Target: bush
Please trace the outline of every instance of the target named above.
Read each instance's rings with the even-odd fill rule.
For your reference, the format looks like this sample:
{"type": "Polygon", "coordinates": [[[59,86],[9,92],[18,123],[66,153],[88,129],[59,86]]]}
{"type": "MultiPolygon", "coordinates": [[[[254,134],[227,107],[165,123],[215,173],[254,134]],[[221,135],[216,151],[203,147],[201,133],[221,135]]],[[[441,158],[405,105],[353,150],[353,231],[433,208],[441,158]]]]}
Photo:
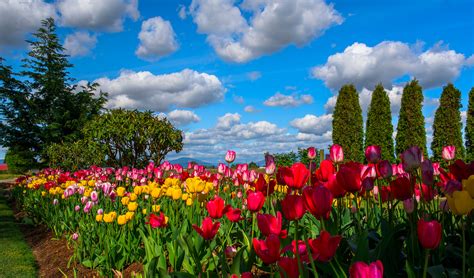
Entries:
{"type": "Polygon", "coordinates": [[[38,166],[38,164],[34,156],[33,152],[27,150],[23,150],[19,148],[9,148],[5,156],[5,162],[8,166],[9,173],[18,174],[24,174],[29,170],[33,169],[38,166]]]}
{"type": "Polygon", "coordinates": [[[57,144],[53,144],[48,147],[46,151],[49,159],[49,166],[53,168],[61,168],[70,171],[75,171],[79,169],[84,169],[90,167],[91,165],[102,166],[105,162],[105,149],[96,143],[85,140],[78,140],[80,141],[57,144]]]}

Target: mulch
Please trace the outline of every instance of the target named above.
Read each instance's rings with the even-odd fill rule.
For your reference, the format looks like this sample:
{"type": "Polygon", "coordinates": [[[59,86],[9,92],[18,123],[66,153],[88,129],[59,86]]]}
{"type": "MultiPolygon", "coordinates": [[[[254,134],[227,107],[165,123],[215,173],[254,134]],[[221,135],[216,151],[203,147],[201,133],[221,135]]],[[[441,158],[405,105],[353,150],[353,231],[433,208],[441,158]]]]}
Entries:
{"type": "MultiPolygon", "coordinates": [[[[24,236],[25,240],[31,248],[38,265],[38,272],[40,277],[65,277],[66,274],[69,277],[100,277],[99,273],[92,269],[87,268],[80,264],[73,262],[68,266],[71,257],[74,251],[72,247],[69,247],[65,238],[56,239],[51,231],[43,226],[34,226],[21,224],[20,229],[24,236]]],[[[117,273],[115,277],[133,277],[133,273],[142,273],[143,269],[142,265],[138,263],[134,263],[126,268],[122,273],[117,273]]],[[[17,219],[21,219],[23,214],[14,204],[11,204],[17,219]]],[[[10,187],[10,184],[0,183],[0,188],[6,189],[10,187]]]]}

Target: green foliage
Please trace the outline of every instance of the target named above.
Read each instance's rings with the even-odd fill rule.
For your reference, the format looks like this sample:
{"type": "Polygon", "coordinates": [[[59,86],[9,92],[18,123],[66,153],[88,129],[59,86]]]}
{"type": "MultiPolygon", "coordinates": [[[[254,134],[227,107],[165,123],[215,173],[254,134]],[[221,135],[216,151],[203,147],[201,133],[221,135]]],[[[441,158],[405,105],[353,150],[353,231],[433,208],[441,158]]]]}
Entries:
{"type": "Polygon", "coordinates": [[[248,165],[249,169],[258,169],[259,168],[257,164],[255,162],[251,161],[248,165]]]}
{"type": "Polygon", "coordinates": [[[469,161],[474,161],[474,87],[470,90],[469,95],[469,101],[467,113],[467,117],[465,131],[466,156],[466,160],[469,161]]]}
{"type": "Polygon", "coordinates": [[[24,149],[14,148],[9,148],[5,156],[5,162],[8,166],[8,172],[16,174],[22,174],[26,173],[30,169],[37,167],[37,163],[33,152],[24,149]]]}
{"type": "Polygon", "coordinates": [[[362,111],[359,102],[359,97],[355,87],[352,85],[344,85],[339,92],[333,116],[333,131],[332,135],[333,143],[341,145],[343,147],[345,159],[349,160],[362,162],[364,157],[363,148],[363,124],[362,111]]]}
{"type": "Polygon", "coordinates": [[[382,151],[382,159],[394,162],[394,144],[392,135],[393,133],[393,129],[389,98],[381,83],[378,84],[372,94],[372,97],[367,116],[366,127],[366,132],[365,147],[372,145],[377,145],[381,147],[382,151]]]}
{"type": "Polygon", "coordinates": [[[97,84],[88,84],[80,88],[69,85],[73,79],[69,77],[68,69],[72,67],[56,33],[54,19],[50,18],[42,21],[42,26],[33,34],[34,40],[28,41],[30,48],[27,58],[23,59],[23,71],[19,74],[23,81],[16,79],[11,67],[5,66],[0,58],[0,114],[2,114],[2,123],[0,127],[0,145],[11,148],[16,148],[22,152],[33,152],[35,158],[44,164],[48,163],[45,148],[54,143],[71,142],[82,138],[81,130],[85,124],[100,112],[106,100],[106,94],[99,91],[96,98],[97,84]]]}
{"type": "Polygon", "coordinates": [[[70,171],[76,171],[80,169],[84,169],[89,167],[92,165],[101,166],[105,164],[106,157],[104,148],[96,143],[85,140],[79,140],[74,142],[56,143],[49,146],[46,151],[49,162],[49,166],[52,168],[61,168],[70,171]]]}
{"type": "Polygon", "coordinates": [[[160,163],[169,152],[174,151],[178,152],[182,150],[183,144],[183,135],[181,130],[175,128],[167,119],[155,116],[150,112],[131,111],[120,109],[116,109],[99,116],[88,123],[84,129],[84,133],[85,139],[104,147],[105,152],[107,159],[106,163],[110,166],[118,167],[126,165],[134,167],[142,167],[152,160],[156,163],[160,163]]]}
{"type": "Polygon", "coordinates": [[[308,154],[308,149],[306,148],[298,148],[298,161],[306,165],[309,165],[310,161],[307,154],[308,154]]]}
{"type": "Polygon", "coordinates": [[[291,151],[292,152],[284,153],[277,153],[273,154],[275,161],[276,166],[279,167],[286,166],[290,166],[297,162],[298,160],[298,156],[295,152],[291,151]]]}
{"type": "Polygon", "coordinates": [[[433,140],[431,144],[434,160],[441,160],[442,147],[452,145],[456,146],[456,158],[460,159],[464,159],[464,149],[461,130],[462,127],[460,111],[461,106],[461,92],[452,85],[454,84],[449,84],[443,88],[440,100],[440,104],[435,113],[433,127],[433,140]]]}
{"type": "Polygon", "coordinates": [[[424,117],[422,113],[422,104],[424,99],[421,86],[419,85],[417,80],[411,80],[404,88],[402,97],[396,136],[396,152],[397,156],[411,146],[417,146],[421,148],[426,156],[427,155],[426,142],[426,133],[424,123],[424,117]]]}

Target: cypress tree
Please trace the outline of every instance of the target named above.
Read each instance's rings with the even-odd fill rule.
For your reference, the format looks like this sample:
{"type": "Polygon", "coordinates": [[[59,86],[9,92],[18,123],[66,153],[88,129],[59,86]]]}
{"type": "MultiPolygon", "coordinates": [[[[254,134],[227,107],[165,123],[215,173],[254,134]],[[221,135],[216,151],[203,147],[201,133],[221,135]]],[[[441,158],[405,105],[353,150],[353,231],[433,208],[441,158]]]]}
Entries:
{"type": "Polygon", "coordinates": [[[424,123],[424,117],[422,113],[422,105],[424,97],[423,96],[422,89],[417,80],[413,80],[404,87],[401,104],[397,129],[396,142],[396,154],[399,155],[408,148],[412,146],[416,146],[420,147],[425,155],[427,155],[426,142],[426,133],[424,123]]]}
{"type": "Polygon", "coordinates": [[[469,102],[468,106],[466,124],[465,131],[466,155],[466,160],[469,161],[474,161],[474,87],[470,90],[469,95],[469,102]]]}
{"type": "Polygon", "coordinates": [[[393,130],[392,120],[390,106],[390,101],[388,96],[382,85],[383,84],[378,84],[372,94],[371,102],[368,111],[366,123],[366,133],[365,146],[374,145],[380,146],[382,150],[382,159],[394,162],[394,153],[393,130]]]}
{"type": "Polygon", "coordinates": [[[332,124],[333,124],[332,138],[334,144],[338,144],[342,146],[344,151],[344,155],[347,160],[350,160],[362,162],[364,157],[363,146],[363,124],[362,111],[359,102],[359,97],[355,87],[352,85],[345,85],[340,89],[334,111],[332,124]]]}
{"type": "Polygon", "coordinates": [[[440,100],[440,104],[435,113],[433,125],[433,140],[431,144],[431,149],[435,160],[439,160],[442,159],[441,155],[443,146],[454,145],[456,148],[456,158],[463,159],[464,157],[464,149],[461,130],[462,127],[460,111],[461,106],[461,92],[452,85],[454,84],[449,84],[443,88],[440,100]]]}

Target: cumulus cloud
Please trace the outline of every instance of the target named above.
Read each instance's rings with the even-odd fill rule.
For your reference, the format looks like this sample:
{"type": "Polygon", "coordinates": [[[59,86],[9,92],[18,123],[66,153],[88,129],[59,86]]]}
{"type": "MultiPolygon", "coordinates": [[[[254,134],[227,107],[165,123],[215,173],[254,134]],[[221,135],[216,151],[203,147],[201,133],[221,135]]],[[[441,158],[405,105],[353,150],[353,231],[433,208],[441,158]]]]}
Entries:
{"type": "Polygon", "coordinates": [[[407,75],[419,79],[421,85],[427,88],[436,87],[452,81],[458,77],[462,68],[469,65],[469,59],[466,59],[464,55],[448,49],[437,44],[432,48],[420,53],[417,46],[411,46],[405,43],[397,41],[384,41],[372,47],[357,42],[349,46],[341,53],[337,53],[330,56],[324,65],[317,66],[312,69],[312,77],[323,80],[326,86],[334,90],[338,90],[343,85],[347,83],[353,83],[358,89],[367,88],[373,88],[377,84],[381,82],[385,87],[390,87],[393,81],[407,75]]]}
{"type": "Polygon", "coordinates": [[[298,130],[299,132],[308,134],[321,135],[325,134],[327,132],[332,130],[332,114],[324,114],[320,116],[310,114],[306,114],[303,118],[297,118],[291,121],[290,125],[298,130]]]}
{"type": "Polygon", "coordinates": [[[25,44],[25,35],[36,30],[41,24],[41,20],[51,17],[55,17],[56,14],[54,5],[41,0],[31,0],[27,1],[11,0],[0,1],[0,50],[2,50],[25,44]]]}
{"type": "Polygon", "coordinates": [[[147,20],[142,23],[141,30],[138,36],[140,43],[135,53],[140,58],[147,60],[155,61],[176,51],[179,47],[178,43],[176,39],[176,35],[169,21],[164,20],[160,17],[155,17],[147,20]]]}
{"type": "Polygon", "coordinates": [[[155,75],[147,71],[134,72],[123,70],[118,77],[114,79],[110,79],[106,77],[100,78],[94,81],[100,84],[100,89],[109,93],[109,100],[106,106],[113,108],[147,109],[159,112],[164,112],[169,110],[174,107],[183,108],[192,108],[199,107],[214,102],[222,100],[226,91],[221,82],[216,76],[187,69],[182,71],[168,74],[155,75]]]}
{"type": "Polygon", "coordinates": [[[343,19],[339,13],[330,5],[326,4],[324,0],[296,0],[292,1],[282,0],[246,0],[239,7],[234,5],[234,0],[193,0],[189,8],[191,14],[199,32],[207,35],[207,40],[222,59],[233,62],[242,63],[273,53],[290,45],[301,47],[323,34],[331,26],[342,23],[343,19]],[[244,17],[243,12],[247,12],[251,14],[249,21],[244,17]]]}
{"type": "Polygon", "coordinates": [[[254,106],[250,105],[244,107],[244,111],[248,113],[253,113],[260,112],[260,110],[257,110],[254,106]]]}
{"type": "Polygon", "coordinates": [[[85,56],[90,54],[91,49],[95,48],[97,41],[96,35],[93,35],[86,32],[79,31],[68,35],[65,40],[64,45],[67,54],[73,57],[76,56],[85,56]]]}
{"type": "Polygon", "coordinates": [[[310,95],[305,94],[300,96],[296,94],[290,95],[285,95],[278,92],[277,93],[266,100],[265,100],[263,104],[267,106],[271,106],[273,107],[277,106],[290,107],[295,107],[304,104],[309,104],[313,103],[313,97],[310,95]]]}
{"type": "Polygon", "coordinates": [[[193,157],[214,162],[224,160],[225,152],[229,149],[237,150],[237,161],[241,162],[260,161],[264,159],[264,152],[277,153],[292,151],[296,151],[298,147],[303,147],[314,146],[320,148],[327,148],[331,140],[331,132],[329,131],[321,135],[302,133],[293,134],[288,133],[286,129],[268,121],[246,122],[241,122],[242,118],[240,114],[236,113],[227,113],[217,119],[216,126],[206,129],[200,129],[185,133],[184,148],[179,156],[193,157]]]}
{"type": "Polygon", "coordinates": [[[182,126],[187,125],[194,122],[199,122],[200,118],[192,111],[186,110],[173,110],[167,114],[167,118],[174,124],[178,126],[182,126]]]}
{"type": "Polygon", "coordinates": [[[61,23],[63,26],[74,27],[93,30],[113,32],[118,32],[123,30],[123,25],[124,19],[128,17],[134,20],[137,20],[139,16],[138,5],[138,0],[108,0],[94,1],[72,0],[59,0],[57,3],[57,8],[61,15],[61,23]]]}
{"type": "Polygon", "coordinates": [[[179,7],[178,14],[179,18],[183,20],[186,19],[187,15],[186,11],[186,7],[184,5],[180,5],[179,7]]]}

